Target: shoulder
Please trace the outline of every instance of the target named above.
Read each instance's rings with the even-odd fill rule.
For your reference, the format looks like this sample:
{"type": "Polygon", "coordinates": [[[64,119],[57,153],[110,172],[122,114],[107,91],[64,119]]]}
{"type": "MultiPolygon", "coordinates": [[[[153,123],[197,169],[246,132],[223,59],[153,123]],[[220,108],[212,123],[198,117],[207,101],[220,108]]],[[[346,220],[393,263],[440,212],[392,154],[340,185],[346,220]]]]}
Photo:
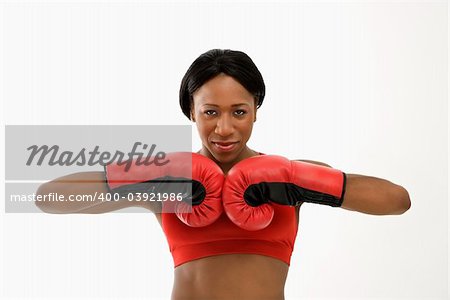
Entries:
{"type": "Polygon", "coordinates": [[[332,167],[331,166],[325,163],[312,160],[311,160],[296,159],[291,161],[300,161],[309,163],[314,164],[320,165],[328,167],[332,167]]]}

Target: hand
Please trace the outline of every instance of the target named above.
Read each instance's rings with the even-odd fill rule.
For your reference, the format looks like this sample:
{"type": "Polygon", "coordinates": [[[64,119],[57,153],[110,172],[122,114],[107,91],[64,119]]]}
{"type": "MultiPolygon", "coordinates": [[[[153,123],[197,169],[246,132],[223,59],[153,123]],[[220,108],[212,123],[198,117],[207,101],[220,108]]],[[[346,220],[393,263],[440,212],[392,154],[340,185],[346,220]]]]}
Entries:
{"type": "Polygon", "coordinates": [[[280,156],[269,155],[251,157],[239,162],[229,171],[224,183],[223,192],[223,199],[224,209],[230,220],[240,227],[249,230],[259,230],[268,226],[272,220],[274,212],[272,204],[296,206],[303,202],[307,202],[332,206],[336,207],[341,206],[345,190],[345,173],[335,169],[304,162],[292,161],[280,156]]]}
{"type": "Polygon", "coordinates": [[[187,152],[176,152],[167,154],[166,159],[167,163],[160,165],[153,164],[147,165],[143,164],[139,165],[135,162],[127,169],[127,165],[111,164],[106,166],[105,170],[108,186],[112,192],[124,195],[131,193],[179,193],[183,194],[182,201],[175,201],[167,200],[163,202],[163,212],[175,212],[179,219],[187,225],[193,227],[200,227],[209,225],[219,218],[223,210],[221,195],[224,178],[223,172],[218,165],[208,158],[200,154],[187,152]],[[193,190],[186,188],[185,180],[191,181],[189,185],[193,190]]]}

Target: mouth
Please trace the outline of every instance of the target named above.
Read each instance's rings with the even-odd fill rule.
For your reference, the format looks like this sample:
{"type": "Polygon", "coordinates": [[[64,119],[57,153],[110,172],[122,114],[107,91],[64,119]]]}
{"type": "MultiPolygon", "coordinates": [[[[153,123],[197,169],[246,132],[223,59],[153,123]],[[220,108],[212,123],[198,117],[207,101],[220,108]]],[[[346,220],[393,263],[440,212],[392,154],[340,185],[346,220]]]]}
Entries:
{"type": "Polygon", "coordinates": [[[234,150],[234,149],[238,144],[240,142],[212,142],[212,143],[217,151],[222,152],[228,152],[234,150]]]}

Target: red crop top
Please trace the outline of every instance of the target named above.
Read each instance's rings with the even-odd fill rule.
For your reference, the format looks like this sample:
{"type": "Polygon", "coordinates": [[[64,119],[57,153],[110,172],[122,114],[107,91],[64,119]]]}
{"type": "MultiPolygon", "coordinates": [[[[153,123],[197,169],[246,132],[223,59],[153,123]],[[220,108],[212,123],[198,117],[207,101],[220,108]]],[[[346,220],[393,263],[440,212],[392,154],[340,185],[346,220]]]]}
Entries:
{"type": "Polygon", "coordinates": [[[298,229],[295,207],[276,204],[272,204],[275,211],[273,219],[269,226],[261,230],[255,231],[249,231],[242,229],[230,221],[224,211],[218,220],[208,226],[198,228],[190,227],[182,223],[174,213],[162,213],[162,227],[167,239],[174,262],[174,267],[193,260],[211,256],[226,254],[257,254],[272,257],[280,260],[289,265],[298,229]]]}

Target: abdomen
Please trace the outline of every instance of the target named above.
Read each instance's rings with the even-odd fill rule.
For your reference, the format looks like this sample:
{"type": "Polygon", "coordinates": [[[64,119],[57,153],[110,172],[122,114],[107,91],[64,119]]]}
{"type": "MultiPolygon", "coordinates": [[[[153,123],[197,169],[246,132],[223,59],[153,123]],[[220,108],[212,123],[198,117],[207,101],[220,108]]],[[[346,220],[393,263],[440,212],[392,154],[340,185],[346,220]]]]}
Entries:
{"type": "Polygon", "coordinates": [[[175,269],[175,280],[172,295],[172,300],[185,299],[270,299],[277,300],[284,299],[284,287],[288,271],[288,265],[281,261],[267,256],[248,254],[229,254],[225,255],[213,256],[195,260],[181,265],[175,269]]]}

